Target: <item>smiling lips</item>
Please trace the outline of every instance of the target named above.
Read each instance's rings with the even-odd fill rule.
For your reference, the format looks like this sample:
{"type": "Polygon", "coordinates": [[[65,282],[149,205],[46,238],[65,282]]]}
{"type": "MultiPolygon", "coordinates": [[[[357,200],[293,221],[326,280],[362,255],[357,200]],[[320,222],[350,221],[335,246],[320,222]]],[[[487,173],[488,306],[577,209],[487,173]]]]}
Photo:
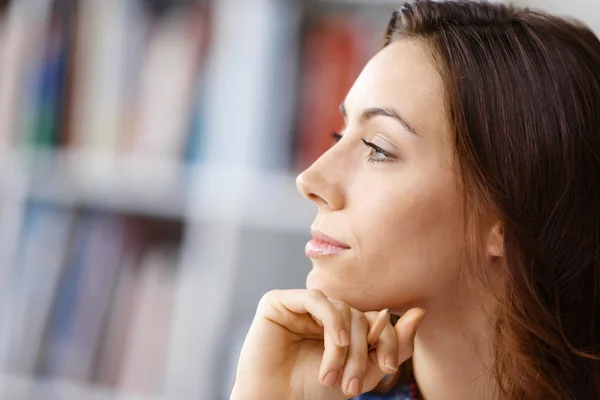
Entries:
{"type": "Polygon", "coordinates": [[[317,257],[337,254],[350,248],[349,246],[319,231],[312,228],[311,232],[313,239],[308,242],[305,247],[305,252],[308,258],[312,258],[317,257]]]}

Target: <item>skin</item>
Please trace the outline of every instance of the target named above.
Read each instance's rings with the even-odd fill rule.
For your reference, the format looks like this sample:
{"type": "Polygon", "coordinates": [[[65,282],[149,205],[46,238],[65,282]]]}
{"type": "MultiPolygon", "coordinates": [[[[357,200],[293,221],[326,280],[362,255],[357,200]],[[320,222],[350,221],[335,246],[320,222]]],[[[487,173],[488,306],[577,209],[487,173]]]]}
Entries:
{"type": "Polygon", "coordinates": [[[349,92],[344,103],[347,118],[343,138],[297,178],[299,190],[318,205],[318,215],[312,226],[349,245],[351,249],[336,256],[312,259],[313,267],[307,278],[307,287],[323,290],[329,296],[343,300],[360,309],[375,310],[387,307],[398,310],[410,304],[423,304],[445,292],[455,289],[462,243],[458,232],[462,232],[461,198],[456,185],[449,130],[445,115],[442,81],[424,48],[416,42],[399,41],[383,50],[369,62],[349,92]],[[377,116],[366,122],[361,121],[361,111],[374,107],[387,107],[396,110],[417,132],[413,134],[391,117],[377,116]],[[387,159],[364,145],[361,138],[373,143],[398,159],[387,159]],[[388,160],[381,162],[366,162],[369,155],[388,160]]]}
{"type": "MultiPolygon", "coordinates": [[[[274,397],[273,391],[261,393],[257,387],[296,388],[280,398],[328,399],[351,397],[350,383],[355,376],[360,379],[361,393],[372,389],[381,377],[412,355],[416,378],[425,399],[491,398],[494,389],[488,372],[492,363],[488,315],[494,304],[490,294],[472,288],[465,278],[461,258],[464,248],[462,217],[463,198],[456,180],[456,169],[444,97],[443,82],[426,45],[415,39],[401,39],[386,47],[371,59],[349,92],[343,105],[346,121],[341,140],[298,177],[297,184],[300,191],[319,208],[313,227],[351,247],[340,253],[312,258],[313,267],[307,278],[307,291],[271,292],[262,301],[242,352],[233,398],[274,397]],[[365,337],[376,312],[384,308],[404,316],[395,327],[387,324],[376,354],[366,355],[365,337]],[[350,336],[349,347],[335,338],[340,327],[346,327],[350,336]],[[327,386],[325,381],[328,371],[339,371],[335,384],[327,386]],[[312,314],[325,327],[311,326],[312,314]],[[374,144],[385,152],[364,145],[363,140],[374,144]],[[386,364],[386,356],[393,357],[393,365],[386,364]],[[385,109],[389,112],[366,112],[372,109],[385,109]],[[403,120],[389,116],[391,110],[403,120]],[[423,309],[427,315],[420,321],[423,309]]],[[[480,267],[494,270],[503,261],[502,232],[498,222],[490,217],[479,228],[482,233],[485,258],[480,267]]]]}

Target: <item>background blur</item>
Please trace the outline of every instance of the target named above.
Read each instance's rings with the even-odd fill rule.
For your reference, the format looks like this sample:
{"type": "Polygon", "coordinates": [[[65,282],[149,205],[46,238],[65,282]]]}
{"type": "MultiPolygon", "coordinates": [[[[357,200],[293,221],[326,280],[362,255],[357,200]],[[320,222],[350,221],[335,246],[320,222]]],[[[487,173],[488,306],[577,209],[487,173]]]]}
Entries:
{"type": "MultiPolygon", "coordinates": [[[[388,18],[401,1],[365,0],[0,0],[0,400],[92,400],[227,399],[239,350],[260,296],[270,289],[302,287],[310,264],[303,251],[316,209],[295,190],[295,176],[333,143],[329,135],[343,124],[337,108],[366,60],[377,50],[388,18]]],[[[584,19],[597,33],[600,28],[600,4],[596,1],[532,1],[524,4],[584,19]]]]}

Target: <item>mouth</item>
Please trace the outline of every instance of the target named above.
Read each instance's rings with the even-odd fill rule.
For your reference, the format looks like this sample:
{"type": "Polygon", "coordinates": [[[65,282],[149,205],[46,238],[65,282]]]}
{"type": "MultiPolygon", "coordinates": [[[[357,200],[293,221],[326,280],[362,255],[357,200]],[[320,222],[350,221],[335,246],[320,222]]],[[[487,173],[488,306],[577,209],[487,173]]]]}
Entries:
{"type": "Polygon", "coordinates": [[[331,237],[316,229],[311,229],[312,239],[305,245],[305,253],[309,258],[313,258],[332,255],[340,253],[351,248],[350,246],[332,237],[331,237]]]}

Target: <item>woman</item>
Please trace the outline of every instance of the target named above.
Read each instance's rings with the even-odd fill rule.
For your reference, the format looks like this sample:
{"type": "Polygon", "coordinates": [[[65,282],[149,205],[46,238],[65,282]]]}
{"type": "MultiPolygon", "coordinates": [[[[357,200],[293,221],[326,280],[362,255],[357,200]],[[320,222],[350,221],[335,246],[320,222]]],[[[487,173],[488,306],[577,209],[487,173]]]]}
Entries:
{"type": "MultiPolygon", "coordinates": [[[[552,16],[491,3],[419,1],[405,4],[390,20],[383,49],[366,65],[341,107],[347,122],[335,145],[296,180],[300,191],[319,207],[306,251],[313,264],[305,290],[273,291],[263,297],[241,353],[232,399],[348,399],[390,384],[383,376],[403,375],[388,398],[462,399],[600,399],[600,42],[587,27],[552,16]],[[394,325],[388,322],[373,352],[368,351],[366,336],[379,310],[386,308],[403,317],[394,325]],[[404,389],[413,383],[412,395],[404,389]]],[[[371,393],[361,398],[379,398],[371,393]]]]}

